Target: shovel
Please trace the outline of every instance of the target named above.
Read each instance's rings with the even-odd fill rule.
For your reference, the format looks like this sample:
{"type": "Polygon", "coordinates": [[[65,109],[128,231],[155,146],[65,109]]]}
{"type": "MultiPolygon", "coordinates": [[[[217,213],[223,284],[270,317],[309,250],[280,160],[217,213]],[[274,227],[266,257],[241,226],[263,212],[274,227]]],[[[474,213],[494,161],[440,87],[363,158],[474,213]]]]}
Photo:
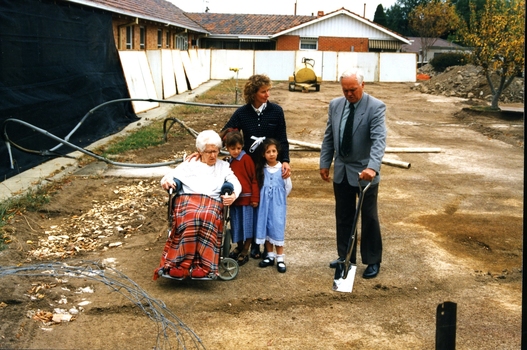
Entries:
{"type": "MultiPolygon", "coordinates": [[[[336,269],[334,277],[333,289],[334,291],[351,293],[352,292],[356,271],[356,265],[350,262],[357,235],[357,226],[364,197],[366,191],[371,185],[371,181],[363,188],[360,183],[360,179],[359,180],[359,195],[352,227],[352,234],[349,241],[347,253],[344,261],[338,263],[336,269]]],[[[357,175],[360,177],[360,173],[357,175]]]]}

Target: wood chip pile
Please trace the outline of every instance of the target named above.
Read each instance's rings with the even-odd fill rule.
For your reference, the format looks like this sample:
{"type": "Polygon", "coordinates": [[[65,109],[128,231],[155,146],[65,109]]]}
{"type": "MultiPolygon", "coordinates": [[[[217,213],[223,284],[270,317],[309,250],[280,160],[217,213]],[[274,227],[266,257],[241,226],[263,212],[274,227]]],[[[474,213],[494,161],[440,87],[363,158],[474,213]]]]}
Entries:
{"type": "Polygon", "coordinates": [[[117,186],[113,192],[115,197],[101,204],[94,199],[92,208],[84,214],[71,216],[58,225],[53,225],[44,231],[44,235],[39,240],[36,248],[28,251],[28,258],[37,260],[53,258],[64,258],[73,256],[82,251],[93,251],[99,248],[108,249],[122,245],[124,240],[139,230],[147,218],[146,213],[154,208],[158,208],[165,205],[166,197],[158,196],[159,183],[156,179],[150,182],[140,181],[136,185],[117,186]]]}

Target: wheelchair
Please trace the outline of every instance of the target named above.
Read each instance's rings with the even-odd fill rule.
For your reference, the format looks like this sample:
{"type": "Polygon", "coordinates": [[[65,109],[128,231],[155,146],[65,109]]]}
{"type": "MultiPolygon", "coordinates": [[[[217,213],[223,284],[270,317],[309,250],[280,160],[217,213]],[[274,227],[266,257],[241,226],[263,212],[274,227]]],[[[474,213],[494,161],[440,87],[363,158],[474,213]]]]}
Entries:
{"type": "MultiPolygon", "coordinates": [[[[156,269],[154,279],[158,277],[180,280],[188,279],[197,280],[214,280],[218,279],[226,281],[234,279],[237,275],[239,271],[239,266],[236,260],[229,257],[231,246],[231,234],[229,210],[229,206],[222,205],[221,215],[222,229],[216,232],[216,238],[213,247],[210,247],[209,252],[214,251],[214,256],[210,256],[210,260],[216,262],[211,269],[206,275],[194,276],[193,266],[189,268],[189,273],[182,276],[172,274],[165,259],[165,265],[156,269]]],[[[201,201],[217,201],[210,197],[198,194],[179,194],[182,188],[182,182],[175,178],[176,190],[170,189],[168,192],[168,212],[167,216],[168,222],[168,236],[163,255],[162,261],[164,260],[174,235],[177,235],[176,228],[179,225],[178,220],[183,220],[182,215],[177,215],[178,197],[182,200],[186,200],[195,196],[199,196],[201,201]],[[180,198],[185,196],[187,199],[180,198]]],[[[234,188],[231,183],[225,182],[221,189],[221,194],[232,194],[234,188]]],[[[181,258],[176,255],[175,259],[181,258]]],[[[183,241],[178,244],[184,244],[183,241]]]]}

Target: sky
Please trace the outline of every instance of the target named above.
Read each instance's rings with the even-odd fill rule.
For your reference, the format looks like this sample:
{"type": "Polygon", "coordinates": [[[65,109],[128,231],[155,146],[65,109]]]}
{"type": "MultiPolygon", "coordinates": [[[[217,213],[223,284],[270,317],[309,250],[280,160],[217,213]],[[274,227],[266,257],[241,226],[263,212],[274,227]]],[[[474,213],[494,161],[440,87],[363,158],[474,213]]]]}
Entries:
{"type": "Polygon", "coordinates": [[[168,0],[184,11],[187,12],[204,12],[207,6],[210,13],[251,14],[270,14],[295,15],[295,3],[296,5],[296,15],[315,15],[320,11],[327,13],[337,10],[343,7],[372,21],[377,7],[380,3],[385,10],[395,4],[396,0],[299,0],[274,0],[258,1],[236,0],[168,0]]]}

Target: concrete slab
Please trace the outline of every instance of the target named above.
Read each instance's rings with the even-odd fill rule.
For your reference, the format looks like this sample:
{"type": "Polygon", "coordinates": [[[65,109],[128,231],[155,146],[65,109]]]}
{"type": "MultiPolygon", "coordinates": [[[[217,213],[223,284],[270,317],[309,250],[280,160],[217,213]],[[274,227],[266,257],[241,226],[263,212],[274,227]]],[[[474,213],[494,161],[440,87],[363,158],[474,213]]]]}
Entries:
{"type": "Polygon", "coordinates": [[[506,106],[499,106],[500,110],[503,111],[517,113],[524,113],[524,107],[520,107],[506,106]]]}
{"type": "MultiPolygon", "coordinates": [[[[167,171],[169,167],[149,168],[117,168],[103,167],[107,164],[103,162],[97,162],[84,168],[88,169],[79,169],[78,160],[84,153],[77,151],[67,155],[73,158],[57,158],[41,164],[20,174],[0,182],[0,201],[4,201],[17,196],[25,194],[28,190],[37,188],[51,181],[59,181],[62,177],[74,174],[82,176],[93,175],[118,176],[149,177],[154,177],[163,176],[167,171]]],[[[165,103],[161,103],[160,107],[136,115],[141,118],[141,120],[128,126],[118,133],[97,141],[86,148],[88,150],[92,150],[132,130],[145,126],[156,120],[163,119],[168,115],[174,104],[165,103]]],[[[167,99],[169,101],[192,102],[196,96],[207,91],[221,82],[220,80],[212,80],[201,85],[195,89],[167,99]]]]}
{"type": "Polygon", "coordinates": [[[100,161],[98,162],[94,162],[90,163],[83,167],[73,172],[74,177],[75,176],[84,176],[101,175],[108,169],[108,165],[104,162],[100,161]]]}
{"type": "Polygon", "coordinates": [[[110,168],[104,172],[104,176],[124,177],[141,178],[150,178],[155,177],[160,179],[172,168],[169,166],[161,166],[163,167],[147,168],[123,167],[114,167],[110,168]]]}

